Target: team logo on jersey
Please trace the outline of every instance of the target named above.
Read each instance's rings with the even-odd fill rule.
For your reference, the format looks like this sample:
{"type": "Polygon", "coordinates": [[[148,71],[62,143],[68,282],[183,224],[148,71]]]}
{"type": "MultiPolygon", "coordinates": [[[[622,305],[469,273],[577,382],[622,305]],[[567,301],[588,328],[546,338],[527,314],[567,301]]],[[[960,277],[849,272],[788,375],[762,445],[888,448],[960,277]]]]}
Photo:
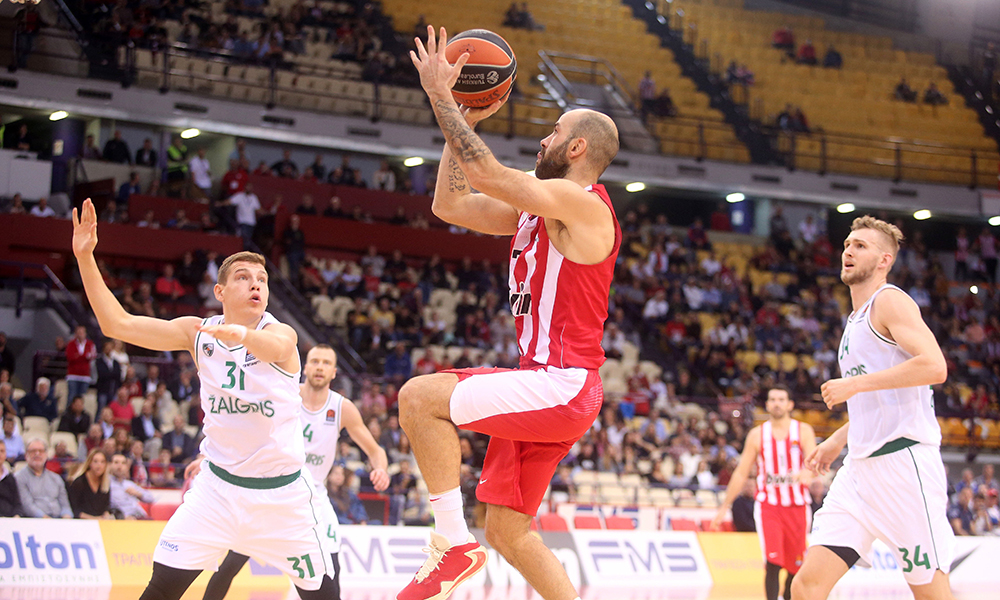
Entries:
{"type": "Polygon", "coordinates": [[[516,317],[530,314],[531,310],[531,295],[530,290],[525,292],[525,283],[521,281],[518,285],[518,292],[510,294],[510,303],[512,314],[516,317]]]}
{"type": "Polygon", "coordinates": [[[204,343],[202,346],[202,350],[207,357],[211,357],[214,352],[214,343],[204,343]]]}
{"type": "Polygon", "coordinates": [[[336,411],[333,409],[328,409],[326,412],[326,422],[328,423],[332,423],[336,422],[336,411]]]}

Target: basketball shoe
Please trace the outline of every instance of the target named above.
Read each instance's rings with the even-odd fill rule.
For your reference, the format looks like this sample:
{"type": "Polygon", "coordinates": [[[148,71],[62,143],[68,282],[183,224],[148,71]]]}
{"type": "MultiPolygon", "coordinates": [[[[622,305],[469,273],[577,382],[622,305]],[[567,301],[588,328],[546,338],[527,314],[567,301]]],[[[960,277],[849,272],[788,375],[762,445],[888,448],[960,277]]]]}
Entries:
{"type": "Polygon", "coordinates": [[[432,531],[430,547],[423,550],[430,555],[409,584],[396,595],[396,600],[444,600],[450,596],[457,586],[483,569],[487,561],[487,552],[470,534],[468,543],[450,546],[447,537],[432,531]]]}

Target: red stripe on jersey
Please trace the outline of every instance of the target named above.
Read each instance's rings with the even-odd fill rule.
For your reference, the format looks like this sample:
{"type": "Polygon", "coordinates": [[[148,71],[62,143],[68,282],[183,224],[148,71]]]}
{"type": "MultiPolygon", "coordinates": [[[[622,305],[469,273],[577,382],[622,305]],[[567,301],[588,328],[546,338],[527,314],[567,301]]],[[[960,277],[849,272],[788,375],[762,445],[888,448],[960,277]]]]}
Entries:
{"type": "Polygon", "coordinates": [[[595,185],[590,188],[611,210],[615,231],[615,241],[610,255],[602,262],[592,265],[582,265],[566,259],[552,243],[542,218],[522,213],[519,220],[518,229],[511,242],[511,259],[509,280],[511,309],[514,316],[522,367],[543,364],[563,368],[574,367],[597,369],[604,363],[604,352],[601,343],[614,267],[622,239],[621,230],[609,198],[603,186],[595,185]]]}

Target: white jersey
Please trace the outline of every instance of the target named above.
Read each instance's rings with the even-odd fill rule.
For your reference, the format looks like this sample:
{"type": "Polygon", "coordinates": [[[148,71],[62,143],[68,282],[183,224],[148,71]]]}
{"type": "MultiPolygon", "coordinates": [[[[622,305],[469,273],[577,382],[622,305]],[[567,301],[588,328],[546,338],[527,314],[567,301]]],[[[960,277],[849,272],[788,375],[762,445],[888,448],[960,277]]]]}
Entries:
{"type": "MultiPolygon", "coordinates": [[[[204,438],[200,451],[210,463],[238,477],[261,478],[289,475],[301,470],[304,460],[304,449],[300,429],[301,400],[297,373],[289,373],[273,364],[260,361],[242,345],[230,348],[209,334],[198,332],[195,341],[196,358],[201,384],[201,401],[204,414],[204,438]]],[[[260,330],[266,325],[279,322],[266,311],[255,329],[260,330]]],[[[202,321],[208,325],[223,324],[223,316],[214,316],[202,321]]]]}
{"type": "Polygon", "coordinates": [[[326,495],[325,486],[326,480],[336,458],[339,438],[341,429],[342,403],[348,400],[341,395],[331,390],[328,394],[326,403],[316,413],[303,407],[301,418],[306,456],[305,463],[313,478],[315,486],[322,494],[326,495]]]}
{"type": "MultiPolygon", "coordinates": [[[[931,386],[910,387],[859,393],[847,401],[850,424],[848,440],[850,458],[865,458],[875,453],[888,443],[903,438],[920,443],[940,446],[941,440],[940,428],[935,416],[931,386]]],[[[877,332],[871,322],[871,309],[879,293],[888,288],[899,290],[896,286],[886,284],[881,287],[857,310],[848,317],[838,353],[840,369],[844,378],[878,372],[900,364],[913,357],[895,343],[877,332]]]]}

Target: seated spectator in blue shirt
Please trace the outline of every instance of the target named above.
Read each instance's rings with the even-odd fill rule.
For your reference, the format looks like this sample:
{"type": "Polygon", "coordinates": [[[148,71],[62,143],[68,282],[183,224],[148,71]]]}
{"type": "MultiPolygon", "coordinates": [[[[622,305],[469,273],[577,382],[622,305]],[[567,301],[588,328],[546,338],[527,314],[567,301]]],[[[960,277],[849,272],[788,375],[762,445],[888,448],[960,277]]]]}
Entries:
{"type": "Polygon", "coordinates": [[[948,508],[948,517],[957,536],[968,536],[972,535],[971,527],[974,515],[972,511],[973,493],[971,487],[964,487],[958,494],[957,501],[948,508]]]}
{"type": "Polygon", "coordinates": [[[41,376],[36,382],[35,391],[25,395],[19,403],[22,414],[22,418],[34,416],[43,417],[47,419],[51,422],[58,418],[58,402],[51,389],[51,383],[49,379],[41,376]]]}
{"type": "Polygon", "coordinates": [[[6,414],[3,420],[3,433],[0,437],[0,442],[4,442],[6,449],[6,455],[10,458],[12,462],[17,462],[24,459],[25,453],[25,446],[21,434],[15,430],[15,417],[11,414],[6,414]]]}
{"type": "Polygon", "coordinates": [[[141,187],[139,175],[136,171],[131,172],[129,181],[124,183],[120,186],[116,200],[118,208],[122,210],[127,210],[130,196],[134,194],[141,194],[141,187]]]}
{"type": "Polygon", "coordinates": [[[412,363],[410,354],[407,350],[405,343],[397,342],[392,353],[389,354],[386,358],[384,373],[387,378],[401,377],[404,381],[409,378],[412,372],[412,363]]]}

